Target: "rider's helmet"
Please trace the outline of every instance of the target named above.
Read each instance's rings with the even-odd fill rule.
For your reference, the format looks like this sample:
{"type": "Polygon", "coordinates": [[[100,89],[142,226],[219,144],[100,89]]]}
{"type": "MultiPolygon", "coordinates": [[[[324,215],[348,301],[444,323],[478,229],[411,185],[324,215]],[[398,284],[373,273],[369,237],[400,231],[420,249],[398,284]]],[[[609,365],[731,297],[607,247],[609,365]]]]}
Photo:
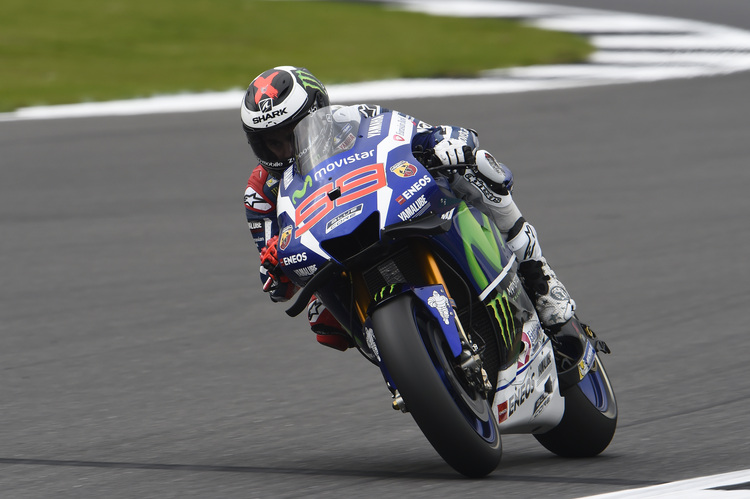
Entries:
{"type": "Polygon", "coordinates": [[[284,170],[294,162],[294,157],[286,158],[277,158],[265,144],[264,135],[273,132],[288,128],[290,133],[294,126],[304,117],[318,109],[329,105],[328,94],[323,84],[305,68],[290,66],[279,66],[262,73],[252,81],[244,97],[241,108],[241,117],[248,142],[251,146],[261,165],[274,176],[280,177],[284,170]]]}

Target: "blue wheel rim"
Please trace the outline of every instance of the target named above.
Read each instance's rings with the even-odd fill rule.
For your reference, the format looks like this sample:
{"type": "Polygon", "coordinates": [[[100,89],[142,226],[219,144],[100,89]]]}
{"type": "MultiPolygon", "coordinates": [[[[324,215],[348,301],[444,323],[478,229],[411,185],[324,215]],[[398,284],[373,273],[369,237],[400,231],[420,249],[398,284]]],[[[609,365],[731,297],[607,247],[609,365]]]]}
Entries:
{"type": "Polygon", "coordinates": [[[578,385],[581,390],[593,405],[602,413],[606,413],[609,407],[609,400],[606,382],[603,377],[600,371],[596,370],[597,371],[590,371],[578,385]]]}

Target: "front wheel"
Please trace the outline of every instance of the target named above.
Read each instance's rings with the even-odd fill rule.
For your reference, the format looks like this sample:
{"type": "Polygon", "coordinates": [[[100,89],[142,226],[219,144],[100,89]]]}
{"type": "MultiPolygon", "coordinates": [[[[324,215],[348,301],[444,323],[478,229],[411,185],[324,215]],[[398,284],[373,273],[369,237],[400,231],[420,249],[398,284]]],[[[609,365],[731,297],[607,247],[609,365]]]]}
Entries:
{"type": "Polygon", "coordinates": [[[389,301],[374,311],[372,316],[374,333],[379,354],[413,418],[430,443],[446,462],[458,472],[469,477],[482,477],[492,472],[499,464],[502,453],[501,439],[488,402],[479,393],[466,383],[439,326],[413,295],[405,294],[389,301]]]}
{"type": "Polygon", "coordinates": [[[562,395],[565,399],[565,411],[561,422],[549,432],[533,435],[545,448],[562,457],[592,457],[598,455],[609,445],[614,435],[617,422],[617,406],[613,390],[598,354],[596,354],[594,366],[579,383],[563,391],[562,395]]]}

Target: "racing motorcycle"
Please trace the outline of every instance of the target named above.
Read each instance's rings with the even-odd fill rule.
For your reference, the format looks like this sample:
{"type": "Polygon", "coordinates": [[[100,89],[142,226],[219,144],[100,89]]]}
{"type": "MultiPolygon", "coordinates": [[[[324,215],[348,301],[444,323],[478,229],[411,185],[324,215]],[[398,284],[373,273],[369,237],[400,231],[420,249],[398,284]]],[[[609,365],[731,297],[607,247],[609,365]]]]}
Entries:
{"type": "Polygon", "coordinates": [[[392,398],[393,408],[410,414],[435,450],[455,470],[468,477],[484,477],[498,466],[502,453],[501,434],[530,433],[547,449],[560,456],[579,457],[599,455],[610,443],[617,423],[617,403],[599,355],[610,352],[605,343],[575,317],[553,332],[543,328],[518,274],[516,258],[489,217],[453,194],[439,166],[428,170],[413,154],[411,144],[417,126],[408,116],[390,111],[367,119],[349,108],[325,107],[303,119],[295,129],[296,164],[287,170],[280,182],[277,210],[280,231],[278,251],[283,273],[302,289],[286,314],[294,317],[304,311],[311,296],[316,295],[346,329],[359,352],[379,368],[392,398]]]}

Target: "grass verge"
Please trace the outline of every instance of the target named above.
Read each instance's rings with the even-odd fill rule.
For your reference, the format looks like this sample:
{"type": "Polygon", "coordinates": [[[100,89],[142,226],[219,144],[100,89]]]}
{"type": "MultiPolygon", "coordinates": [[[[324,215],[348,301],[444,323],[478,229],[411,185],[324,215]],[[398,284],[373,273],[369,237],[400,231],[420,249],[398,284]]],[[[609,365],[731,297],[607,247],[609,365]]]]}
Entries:
{"type": "Polygon", "coordinates": [[[472,76],[485,69],[526,65],[578,62],[584,59],[593,49],[584,39],[568,34],[534,29],[504,20],[437,17],[391,10],[381,5],[365,3],[255,0],[3,0],[0,4],[0,112],[28,106],[108,100],[184,92],[244,88],[259,72],[277,65],[289,64],[307,67],[326,84],[400,77],[472,76]]]}

